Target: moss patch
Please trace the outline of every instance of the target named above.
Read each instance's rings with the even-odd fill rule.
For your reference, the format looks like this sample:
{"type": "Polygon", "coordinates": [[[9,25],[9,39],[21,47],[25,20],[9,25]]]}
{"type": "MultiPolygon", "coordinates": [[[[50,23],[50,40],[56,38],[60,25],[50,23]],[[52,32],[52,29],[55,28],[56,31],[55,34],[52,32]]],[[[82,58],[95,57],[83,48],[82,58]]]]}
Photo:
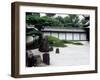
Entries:
{"type": "Polygon", "coordinates": [[[68,44],[79,45],[83,45],[83,44],[77,41],[65,40],[61,40],[57,38],[52,36],[48,36],[48,39],[50,46],[59,47],[66,47],[68,46],[64,44],[68,44]]]}
{"type": "Polygon", "coordinates": [[[50,45],[56,47],[67,47],[63,41],[57,38],[52,36],[48,36],[48,40],[50,45]]]}

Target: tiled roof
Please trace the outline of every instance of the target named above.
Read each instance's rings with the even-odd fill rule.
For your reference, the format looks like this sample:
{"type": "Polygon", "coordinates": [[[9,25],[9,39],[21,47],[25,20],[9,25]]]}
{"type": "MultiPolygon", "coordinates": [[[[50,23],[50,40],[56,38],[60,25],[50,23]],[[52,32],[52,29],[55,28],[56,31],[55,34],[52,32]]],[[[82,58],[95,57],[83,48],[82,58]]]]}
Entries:
{"type": "Polygon", "coordinates": [[[49,31],[62,32],[85,32],[85,30],[81,28],[45,28],[41,31],[48,31],[49,33],[49,31]]]}

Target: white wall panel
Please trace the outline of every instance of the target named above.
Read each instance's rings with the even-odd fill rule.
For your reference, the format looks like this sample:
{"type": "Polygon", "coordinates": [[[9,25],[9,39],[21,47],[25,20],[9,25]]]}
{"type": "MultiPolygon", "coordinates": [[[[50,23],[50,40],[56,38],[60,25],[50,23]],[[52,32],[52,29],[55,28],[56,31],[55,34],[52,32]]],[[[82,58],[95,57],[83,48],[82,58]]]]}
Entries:
{"type": "Polygon", "coordinates": [[[42,35],[46,36],[50,36],[50,32],[44,32],[44,34],[42,35]]]}
{"type": "Polygon", "coordinates": [[[57,38],[58,38],[58,33],[52,33],[51,35],[57,38]]]}
{"type": "Polygon", "coordinates": [[[50,35],[54,37],[58,38],[62,40],[86,40],[86,34],[84,33],[57,33],[51,32],[53,33],[48,32],[44,32],[44,36],[50,36],[50,35]]]}
{"type": "Polygon", "coordinates": [[[86,35],[87,34],[83,33],[81,35],[81,40],[86,40],[86,35]]]}
{"type": "Polygon", "coordinates": [[[67,38],[66,36],[67,39],[65,40],[72,40],[72,33],[66,33],[67,38]]]}
{"type": "Polygon", "coordinates": [[[75,33],[73,34],[74,36],[74,40],[79,40],[79,33],[75,33]]]}
{"type": "Polygon", "coordinates": [[[65,40],[65,33],[59,33],[59,39],[64,40],[65,40]]]}

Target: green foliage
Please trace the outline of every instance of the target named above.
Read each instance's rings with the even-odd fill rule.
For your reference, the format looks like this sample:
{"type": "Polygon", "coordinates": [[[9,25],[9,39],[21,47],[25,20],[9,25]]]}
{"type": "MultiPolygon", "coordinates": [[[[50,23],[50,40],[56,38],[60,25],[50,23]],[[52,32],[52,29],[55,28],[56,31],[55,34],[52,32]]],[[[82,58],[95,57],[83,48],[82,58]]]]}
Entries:
{"type": "Polygon", "coordinates": [[[50,45],[56,47],[66,47],[65,43],[57,38],[52,36],[48,36],[48,40],[50,45]]]}
{"type": "Polygon", "coordinates": [[[35,15],[27,15],[26,18],[26,23],[29,24],[38,24],[40,20],[40,17],[35,15]]]}
{"type": "Polygon", "coordinates": [[[59,47],[66,47],[68,46],[64,44],[68,44],[79,45],[83,45],[83,44],[77,41],[64,40],[61,40],[57,38],[52,36],[48,36],[48,39],[50,46],[59,47]]]}
{"type": "Polygon", "coordinates": [[[72,44],[77,45],[83,45],[83,44],[79,42],[75,42],[72,44]]]}
{"type": "Polygon", "coordinates": [[[60,17],[62,16],[57,16],[55,19],[59,21],[62,25],[63,27],[64,25],[64,18],[60,17]]]}
{"type": "Polygon", "coordinates": [[[30,36],[37,35],[43,34],[41,32],[33,28],[31,29],[26,29],[26,36],[30,36]]]}
{"type": "Polygon", "coordinates": [[[38,13],[32,13],[34,14],[30,14],[26,15],[26,22],[27,24],[31,24],[35,25],[36,24],[40,24],[44,26],[58,27],[84,27],[84,25],[89,21],[84,19],[86,18],[84,18],[81,20],[80,21],[79,15],[73,14],[69,14],[65,16],[67,17],[64,17],[64,18],[60,16],[55,17],[52,15],[56,15],[54,14],[51,15],[50,13],[48,17],[48,15],[46,16],[40,16],[40,14],[38,13]]]}
{"type": "Polygon", "coordinates": [[[45,26],[63,26],[63,24],[58,20],[52,17],[45,16],[41,16],[43,17],[40,17],[40,22],[39,23],[45,26]]]}
{"type": "Polygon", "coordinates": [[[79,27],[80,23],[79,20],[80,22],[79,16],[74,14],[70,14],[64,18],[64,23],[65,25],[63,26],[68,27],[79,27]]]}
{"type": "Polygon", "coordinates": [[[81,27],[86,27],[90,24],[88,23],[87,25],[88,20],[82,19],[81,22],[81,27]]]}
{"type": "Polygon", "coordinates": [[[73,44],[73,41],[67,40],[62,40],[64,43],[69,44],[73,44]]]}

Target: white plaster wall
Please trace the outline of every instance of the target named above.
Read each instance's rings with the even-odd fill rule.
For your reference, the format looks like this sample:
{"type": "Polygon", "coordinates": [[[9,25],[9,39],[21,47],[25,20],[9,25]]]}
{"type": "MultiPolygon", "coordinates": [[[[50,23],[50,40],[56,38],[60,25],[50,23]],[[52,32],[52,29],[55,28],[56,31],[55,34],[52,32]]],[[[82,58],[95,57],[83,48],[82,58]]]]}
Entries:
{"type": "Polygon", "coordinates": [[[44,32],[44,34],[43,32],[44,36],[52,36],[58,38],[62,40],[86,40],[86,34],[84,33],[79,34],[81,33],[53,33],[52,31],[51,35],[49,32],[44,32]]]}
{"type": "Polygon", "coordinates": [[[59,39],[64,40],[65,38],[65,33],[59,33],[59,39]]]}
{"type": "Polygon", "coordinates": [[[86,35],[85,34],[81,34],[81,40],[86,40],[86,35]]]}
{"type": "MultiPolygon", "coordinates": [[[[79,33],[75,33],[74,36],[74,40],[80,40],[79,36],[81,35],[79,33]]],[[[86,36],[87,35],[83,36],[86,37],[86,36]]]]}
{"type": "Polygon", "coordinates": [[[52,33],[52,36],[56,37],[57,39],[58,37],[58,33],[52,33]]]}

